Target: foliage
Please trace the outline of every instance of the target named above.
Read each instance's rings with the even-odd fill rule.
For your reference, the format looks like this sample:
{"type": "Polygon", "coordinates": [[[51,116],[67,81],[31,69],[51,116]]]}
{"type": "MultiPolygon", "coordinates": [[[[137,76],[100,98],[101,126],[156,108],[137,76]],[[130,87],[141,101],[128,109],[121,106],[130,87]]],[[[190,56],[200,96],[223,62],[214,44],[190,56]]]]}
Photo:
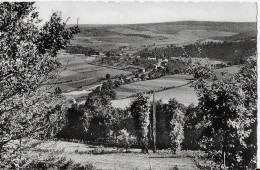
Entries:
{"type": "Polygon", "coordinates": [[[135,137],[134,137],[131,135],[130,134],[126,129],[121,129],[119,132],[120,136],[119,134],[118,141],[119,145],[124,147],[126,149],[126,153],[127,151],[131,146],[131,145],[135,143],[135,137]]]}
{"type": "Polygon", "coordinates": [[[30,2],[2,2],[0,6],[0,87],[1,91],[0,96],[0,156],[1,162],[9,161],[14,162],[16,168],[19,167],[19,159],[16,161],[18,151],[10,148],[6,148],[6,144],[12,140],[21,139],[25,137],[39,137],[46,136],[48,132],[56,132],[55,128],[62,125],[64,121],[63,111],[64,107],[54,108],[58,103],[56,94],[45,92],[51,87],[43,86],[49,84],[51,78],[58,74],[53,71],[58,68],[60,64],[57,60],[56,56],[58,51],[66,47],[73,35],[79,31],[77,26],[68,28],[62,21],[59,13],[53,13],[48,21],[41,26],[39,25],[38,12],[35,11],[34,3],[30,2]],[[8,152],[8,154],[3,154],[8,152]]]}
{"type": "Polygon", "coordinates": [[[173,74],[176,73],[174,74],[179,73],[186,73],[188,69],[191,65],[191,58],[186,58],[182,57],[184,58],[176,59],[172,60],[172,58],[167,64],[166,69],[167,73],[173,74]]]}
{"type": "Polygon", "coordinates": [[[98,52],[94,49],[88,47],[84,47],[80,46],[76,45],[78,46],[69,46],[66,48],[66,52],[68,53],[75,54],[85,54],[86,56],[95,55],[99,55],[99,52],[98,52]]]}
{"type": "Polygon", "coordinates": [[[67,122],[66,125],[57,135],[58,138],[75,139],[86,139],[86,136],[87,130],[89,126],[89,122],[90,116],[87,114],[82,106],[78,106],[77,104],[74,104],[67,110],[66,117],[67,122]]]}
{"type": "Polygon", "coordinates": [[[56,87],[54,93],[58,95],[60,95],[62,92],[63,91],[59,88],[61,87],[56,87]]]}
{"type": "Polygon", "coordinates": [[[189,68],[190,74],[193,74],[195,79],[202,81],[200,82],[207,80],[214,80],[216,79],[216,75],[214,74],[214,70],[212,66],[209,63],[204,66],[200,65],[201,64],[195,65],[189,68]]]}
{"type": "MultiPolygon", "coordinates": [[[[107,102],[112,99],[116,99],[116,91],[113,89],[114,87],[115,86],[113,81],[109,79],[107,81],[103,82],[102,86],[99,86],[89,94],[87,98],[91,98],[95,96],[98,97],[105,99],[102,101],[104,102],[107,102]],[[105,101],[106,100],[108,101],[105,101]]],[[[102,103],[104,104],[106,103],[102,103]]]]}
{"type": "Polygon", "coordinates": [[[82,165],[73,163],[73,161],[64,159],[65,158],[61,158],[57,161],[53,162],[53,160],[42,160],[44,161],[35,160],[31,162],[24,167],[24,169],[36,169],[45,170],[62,169],[79,170],[94,170],[96,169],[93,165],[89,163],[90,164],[82,165]]]}
{"type": "Polygon", "coordinates": [[[89,117],[88,122],[89,120],[89,127],[87,133],[87,140],[92,141],[99,141],[112,142],[116,143],[117,137],[119,134],[119,130],[125,127],[131,131],[134,131],[130,128],[131,126],[131,120],[129,112],[125,111],[125,110],[113,108],[111,104],[111,99],[110,95],[108,91],[114,91],[112,88],[113,85],[111,81],[109,81],[105,83],[100,87],[96,88],[93,92],[89,94],[87,98],[85,103],[84,108],[89,117]]]}
{"type": "Polygon", "coordinates": [[[196,150],[201,149],[198,141],[200,140],[202,132],[205,129],[202,127],[198,128],[197,125],[199,121],[199,116],[201,115],[201,111],[198,106],[195,106],[192,104],[188,106],[186,112],[185,111],[185,116],[184,135],[184,140],[182,144],[182,148],[186,150],[187,149],[196,150]]]}
{"type": "Polygon", "coordinates": [[[165,58],[170,59],[170,57],[190,57],[207,58],[205,57],[212,59],[225,61],[230,62],[232,62],[232,64],[241,64],[245,63],[247,58],[250,56],[255,55],[256,51],[256,46],[257,42],[254,38],[252,39],[247,39],[239,41],[234,41],[212,42],[199,43],[184,45],[183,47],[171,46],[151,49],[147,49],[147,48],[143,50],[138,52],[137,55],[140,55],[142,58],[155,57],[158,59],[163,59],[165,58]]]}
{"type": "MultiPolygon", "coordinates": [[[[160,100],[156,102],[156,147],[160,149],[165,149],[171,147],[171,136],[170,136],[173,126],[172,128],[171,122],[173,118],[176,118],[176,111],[179,110],[182,112],[186,112],[186,108],[175,99],[170,99],[168,103],[163,103],[160,100]]],[[[153,110],[152,109],[152,105],[150,108],[150,121],[153,122],[152,117],[153,110]]],[[[184,120],[183,118],[182,123],[184,120]]],[[[179,135],[183,135],[183,132],[182,134],[179,135]]]]}
{"type": "MultiPolygon", "coordinates": [[[[163,104],[161,100],[157,101],[156,100],[155,106],[156,104],[156,147],[159,149],[163,149],[169,148],[170,144],[169,139],[169,129],[168,129],[166,124],[169,122],[169,118],[168,120],[166,114],[165,109],[165,105],[167,104],[163,104]]],[[[151,104],[150,111],[150,120],[153,127],[153,115],[152,117],[153,111],[153,107],[151,104]]]]}
{"type": "MultiPolygon", "coordinates": [[[[206,140],[210,142],[217,134],[220,140],[221,140],[220,145],[217,149],[222,151],[222,159],[225,153],[226,156],[226,166],[233,169],[254,169],[255,165],[256,149],[256,130],[257,104],[257,78],[256,61],[252,60],[248,60],[244,67],[243,67],[239,73],[230,78],[222,80],[214,80],[203,81],[200,79],[195,80],[195,86],[199,96],[199,106],[202,112],[201,119],[201,125],[205,127],[203,135],[206,140]]],[[[214,146],[210,145],[205,145],[207,150],[212,150],[214,146]]]]}
{"type": "Polygon", "coordinates": [[[170,134],[171,147],[174,152],[174,153],[178,153],[181,149],[181,143],[183,142],[184,138],[184,113],[178,109],[176,109],[170,122],[171,129],[170,134]]]}
{"type": "Polygon", "coordinates": [[[130,111],[134,121],[136,131],[136,135],[138,143],[139,143],[142,148],[144,153],[148,153],[148,148],[149,142],[148,135],[149,127],[148,127],[150,123],[149,118],[149,106],[148,99],[145,97],[140,93],[135,101],[131,104],[130,109],[130,111]]]}
{"type": "Polygon", "coordinates": [[[110,74],[106,74],[106,80],[108,80],[112,77],[111,76],[110,74]]]}

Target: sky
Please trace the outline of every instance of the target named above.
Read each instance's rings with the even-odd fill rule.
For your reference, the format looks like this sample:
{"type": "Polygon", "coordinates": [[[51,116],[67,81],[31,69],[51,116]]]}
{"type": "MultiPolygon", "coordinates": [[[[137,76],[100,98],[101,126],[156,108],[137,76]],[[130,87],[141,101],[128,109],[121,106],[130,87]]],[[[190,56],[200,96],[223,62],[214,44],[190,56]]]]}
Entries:
{"type": "Polygon", "coordinates": [[[245,2],[241,3],[237,2],[165,2],[104,2],[98,1],[94,2],[86,1],[46,1],[48,2],[41,1],[36,3],[36,6],[40,14],[40,18],[44,21],[48,20],[53,10],[54,11],[61,11],[63,20],[65,20],[70,17],[68,24],[75,24],[79,17],[79,24],[127,24],[144,23],[165,22],[190,20],[201,21],[216,21],[239,22],[256,22],[257,6],[254,2],[245,2]]]}

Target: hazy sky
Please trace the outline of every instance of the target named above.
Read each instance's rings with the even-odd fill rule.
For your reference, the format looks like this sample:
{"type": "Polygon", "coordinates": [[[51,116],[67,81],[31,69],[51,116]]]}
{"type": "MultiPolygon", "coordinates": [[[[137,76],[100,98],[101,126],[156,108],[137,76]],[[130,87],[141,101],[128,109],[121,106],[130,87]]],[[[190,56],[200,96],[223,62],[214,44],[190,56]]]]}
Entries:
{"type": "Polygon", "coordinates": [[[176,21],[188,20],[211,21],[220,21],[243,22],[256,22],[257,8],[256,4],[251,2],[246,2],[242,3],[236,2],[187,2],[189,3],[181,2],[111,2],[89,2],[79,1],[73,2],[69,1],[57,2],[36,2],[36,5],[40,13],[40,17],[45,21],[49,18],[52,11],[61,11],[64,19],[71,17],[68,23],[72,24],[76,23],[77,17],[79,17],[79,24],[121,24],[144,23],[176,21]]]}

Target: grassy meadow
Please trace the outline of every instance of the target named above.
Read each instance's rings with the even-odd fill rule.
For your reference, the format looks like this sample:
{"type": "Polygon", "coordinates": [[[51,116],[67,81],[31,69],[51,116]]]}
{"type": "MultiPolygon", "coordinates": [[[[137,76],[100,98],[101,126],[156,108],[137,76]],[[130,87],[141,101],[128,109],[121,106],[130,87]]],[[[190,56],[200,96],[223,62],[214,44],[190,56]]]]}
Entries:
{"type": "Polygon", "coordinates": [[[161,77],[157,79],[142,81],[132,83],[123,85],[116,89],[117,93],[118,99],[125,98],[139,92],[148,92],[153,90],[158,91],[160,91],[168,88],[182,86],[190,82],[190,81],[193,77],[190,75],[180,74],[176,74],[174,75],[168,75],[161,77]]]}
{"type": "Polygon", "coordinates": [[[198,151],[183,151],[177,155],[172,153],[170,150],[162,150],[154,153],[150,150],[150,154],[144,154],[140,153],[140,149],[134,148],[130,149],[127,154],[123,148],[109,147],[70,142],[58,141],[49,141],[36,145],[33,149],[26,150],[23,152],[31,155],[31,158],[35,159],[51,157],[60,158],[64,158],[67,160],[71,160],[75,163],[79,163],[82,165],[86,164],[90,164],[95,165],[96,169],[109,170],[113,169],[120,170],[126,169],[141,170],[150,169],[159,170],[163,169],[168,170],[174,170],[177,166],[181,170],[196,170],[198,169],[195,164],[194,159],[198,151]]]}
{"type": "Polygon", "coordinates": [[[58,58],[62,65],[58,80],[56,80],[57,84],[61,88],[63,92],[68,92],[80,90],[84,90],[90,88],[94,85],[100,84],[99,80],[100,82],[104,77],[105,79],[106,74],[110,74],[112,78],[113,77],[117,75],[123,74],[125,75],[132,74],[128,71],[121,70],[114,68],[110,68],[99,66],[89,64],[90,60],[91,61],[90,57],[89,57],[82,55],[65,54],[60,54],[58,58]]]}

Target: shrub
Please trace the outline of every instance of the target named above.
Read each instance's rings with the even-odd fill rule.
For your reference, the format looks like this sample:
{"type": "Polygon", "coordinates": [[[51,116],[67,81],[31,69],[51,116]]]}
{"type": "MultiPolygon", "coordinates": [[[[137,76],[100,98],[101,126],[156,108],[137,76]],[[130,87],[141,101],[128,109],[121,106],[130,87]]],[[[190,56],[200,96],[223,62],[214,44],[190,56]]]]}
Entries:
{"type": "Polygon", "coordinates": [[[57,135],[58,138],[71,139],[86,139],[87,130],[89,126],[89,121],[90,117],[89,117],[88,113],[85,112],[84,109],[75,104],[76,105],[72,105],[72,107],[68,109],[66,116],[67,120],[67,124],[57,135]]]}
{"type": "Polygon", "coordinates": [[[91,151],[90,152],[90,153],[95,154],[104,154],[105,153],[105,149],[103,145],[101,145],[97,147],[91,151]]]}
{"type": "Polygon", "coordinates": [[[120,134],[118,138],[118,143],[119,145],[124,147],[126,149],[126,153],[127,151],[131,146],[133,144],[134,144],[136,139],[128,133],[126,129],[121,129],[123,130],[120,130],[119,134],[120,134]]]}
{"type": "Polygon", "coordinates": [[[65,158],[60,158],[59,160],[54,162],[51,160],[34,160],[32,161],[21,169],[29,169],[46,170],[51,170],[56,169],[58,170],[62,169],[79,170],[96,170],[96,168],[90,163],[89,163],[85,165],[78,164],[72,163],[74,162],[70,160],[66,160],[65,158]]]}

